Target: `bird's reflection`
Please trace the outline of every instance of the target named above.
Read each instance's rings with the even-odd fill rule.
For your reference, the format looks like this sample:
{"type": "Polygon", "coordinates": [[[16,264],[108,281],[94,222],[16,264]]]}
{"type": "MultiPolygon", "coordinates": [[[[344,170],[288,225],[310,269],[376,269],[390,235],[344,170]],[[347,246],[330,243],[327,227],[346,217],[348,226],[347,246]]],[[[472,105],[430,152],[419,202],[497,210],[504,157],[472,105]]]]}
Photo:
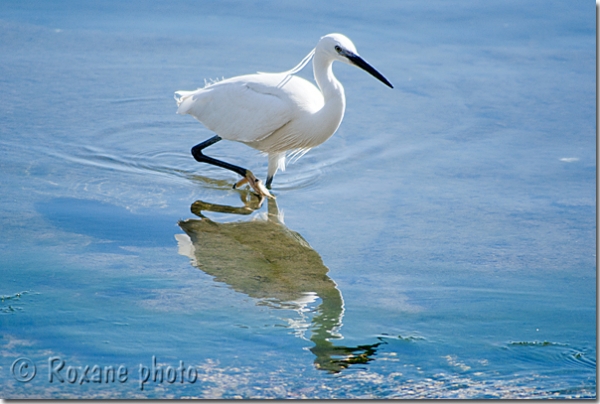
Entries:
{"type": "Polygon", "coordinates": [[[300,321],[290,324],[297,335],[303,336],[306,332],[310,332],[310,340],[314,345],[309,349],[316,357],[314,363],[317,368],[336,373],[355,363],[363,364],[372,360],[378,346],[381,342],[353,347],[334,345],[332,341],[343,338],[339,332],[344,311],[344,304],[342,296],[334,281],[327,275],[328,269],[317,252],[296,232],[292,231],[285,226],[275,200],[268,200],[268,214],[253,220],[238,222],[221,223],[213,221],[203,215],[203,211],[248,215],[255,211],[263,203],[248,193],[241,192],[243,207],[234,207],[197,201],[192,204],[191,211],[201,219],[180,220],[179,225],[186,234],[177,235],[180,253],[189,257],[193,265],[214,277],[216,281],[226,283],[235,290],[258,300],[260,304],[279,309],[294,309],[305,319],[312,316],[310,323],[300,321]],[[320,304],[311,310],[311,304],[320,300],[320,304]]]}

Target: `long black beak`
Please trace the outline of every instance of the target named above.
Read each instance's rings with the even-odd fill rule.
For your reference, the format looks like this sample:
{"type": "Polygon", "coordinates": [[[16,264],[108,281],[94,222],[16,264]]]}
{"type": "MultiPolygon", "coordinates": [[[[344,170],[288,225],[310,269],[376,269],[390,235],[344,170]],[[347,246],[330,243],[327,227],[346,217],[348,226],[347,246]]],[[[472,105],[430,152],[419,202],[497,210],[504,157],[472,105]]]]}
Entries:
{"type": "Polygon", "coordinates": [[[360,68],[366,71],[385,84],[391,88],[393,88],[393,86],[387,79],[368,63],[358,55],[348,51],[345,51],[343,54],[355,65],[360,68]]]}

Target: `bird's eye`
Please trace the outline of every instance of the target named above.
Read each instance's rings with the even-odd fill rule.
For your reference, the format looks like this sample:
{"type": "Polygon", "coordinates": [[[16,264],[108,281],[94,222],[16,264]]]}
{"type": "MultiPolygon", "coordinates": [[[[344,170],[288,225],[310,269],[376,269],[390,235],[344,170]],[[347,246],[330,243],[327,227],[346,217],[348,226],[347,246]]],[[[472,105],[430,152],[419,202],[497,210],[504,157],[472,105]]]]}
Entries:
{"type": "Polygon", "coordinates": [[[342,49],[340,46],[337,45],[333,48],[339,53],[341,53],[342,49]]]}

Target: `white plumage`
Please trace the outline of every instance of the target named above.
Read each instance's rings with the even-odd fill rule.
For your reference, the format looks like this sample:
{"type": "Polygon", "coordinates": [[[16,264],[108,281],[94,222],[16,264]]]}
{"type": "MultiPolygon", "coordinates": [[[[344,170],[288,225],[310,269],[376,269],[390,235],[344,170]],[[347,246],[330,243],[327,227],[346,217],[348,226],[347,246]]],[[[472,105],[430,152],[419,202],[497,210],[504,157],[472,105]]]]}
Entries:
{"type": "MultiPolygon", "coordinates": [[[[335,133],[341,123],[345,109],[344,89],[332,72],[332,64],[335,60],[360,66],[392,88],[388,81],[357,54],[354,44],[346,37],[340,34],[331,34],[321,38],[315,49],[308,54],[301,63],[291,70],[280,73],[261,73],[239,76],[213,83],[194,91],[179,91],[175,93],[179,114],[190,114],[219,136],[211,144],[221,139],[241,142],[268,154],[269,160],[267,183],[268,188],[278,169],[284,169],[286,154],[302,154],[325,141],[335,133]],[[319,89],[303,78],[294,75],[310,61],[312,56],[314,76],[319,89]]],[[[243,175],[261,196],[272,196],[249,171],[203,156],[201,151],[205,146],[201,144],[194,156],[199,161],[224,166],[243,175]],[[247,172],[245,176],[240,170],[247,172]]]]}

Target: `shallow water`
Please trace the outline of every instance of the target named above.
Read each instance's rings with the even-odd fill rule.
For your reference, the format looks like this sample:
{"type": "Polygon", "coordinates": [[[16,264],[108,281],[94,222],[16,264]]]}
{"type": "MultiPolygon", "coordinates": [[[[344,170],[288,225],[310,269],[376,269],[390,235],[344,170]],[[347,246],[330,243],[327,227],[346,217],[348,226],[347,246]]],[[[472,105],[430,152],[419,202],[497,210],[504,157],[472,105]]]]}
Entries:
{"type": "MultiPolygon", "coordinates": [[[[347,3],[244,3],[103,2],[99,4],[23,1],[0,4],[0,84],[2,88],[0,130],[0,225],[1,229],[0,372],[3,398],[133,397],[280,398],[445,398],[596,397],[595,21],[593,4],[433,2],[347,3]],[[323,34],[338,31],[350,36],[363,56],[396,85],[393,91],[357,69],[337,64],[333,69],[345,88],[348,102],[345,119],[336,135],[276,176],[273,190],[278,200],[259,207],[247,190],[231,190],[235,174],[194,162],[188,149],[213,135],[193,119],[176,115],[173,91],[201,87],[206,80],[258,71],[282,71],[295,66],[323,34]],[[126,381],[99,375],[108,366],[127,369],[126,381]],[[20,368],[23,356],[37,367],[33,380],[20,382],[32,368],[20,368]],[[157,379],[140,384],[140,376],[152,370],[154,356],[157,379]]],[[[212,156],[244,166],[264,178],[267,158],[242,145],[222,142],[209,148],[212,156]]]]}

